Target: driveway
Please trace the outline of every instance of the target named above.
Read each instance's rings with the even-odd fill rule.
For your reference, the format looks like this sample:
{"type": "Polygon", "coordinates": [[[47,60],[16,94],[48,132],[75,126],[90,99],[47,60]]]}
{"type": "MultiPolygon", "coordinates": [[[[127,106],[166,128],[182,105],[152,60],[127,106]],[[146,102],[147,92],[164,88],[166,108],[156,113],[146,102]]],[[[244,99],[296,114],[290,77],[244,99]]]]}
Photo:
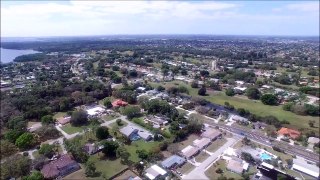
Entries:
{"type": "Polygon", "coordinates": [[[187,174],[182,176],[182,179],[207,179],[209,178],[205,175],[205,171],[212,165],[227,148],[235,144],[239,139],[238,137],[234,138],[227,138],[227,142],[217,150],[209,157],[198,166],[194,168],[191,172],[187,174]]]}

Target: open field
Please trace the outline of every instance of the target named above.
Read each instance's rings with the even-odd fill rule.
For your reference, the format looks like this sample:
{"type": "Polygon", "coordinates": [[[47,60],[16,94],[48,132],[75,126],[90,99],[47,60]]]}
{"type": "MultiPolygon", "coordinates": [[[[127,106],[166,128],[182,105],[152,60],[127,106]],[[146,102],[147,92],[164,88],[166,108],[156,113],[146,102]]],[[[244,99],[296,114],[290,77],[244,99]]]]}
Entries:
{"type": "Polygon", "coordinates": [[[63,126],[61,129],[68,134],[73,134],[78,132],[82,132],[87,126],[79,126],[81,127],[72,126],[69,122],[69,124],[63,126]]]}
{"type": "Polygon", "coordinates": [[[202,151],[195,157],[195,160],[200,163],[202,162],[210,156],[210,155],[202,151]]]}
{"type": "Polygon", "coordinates": [[[110,121],[120,116],[116,115],[117,114],[111,114],[113,115],[108,115],[102,116],[102,119],[106,121],[110,121]]]}
{"type": "Polygon", "coordinates": [[[192,145],[194,140],[199,139],[197,138],[201,138],[200,137],[194,134],[190,134],[192,135],[189,135],[187,139],[178,143],[179,147],[179,150],[181,150],[189,145],[192,145]]]}
{"type": "Polygon", "coordinates": [[[128,123],[124,121],[123,122],[122,120],[120,125],[117,124],[117,122],[114,122],[110,124],[110,127],[113,128],[120,128],[125,127],[128,123]]]}
{"type": "Polygon", "coordinates": [[[186,162],[183,166],[178,168],[177,170],[181,172],[182,174],[186,174],[193,170],[195,167],[195,166],[188,162],[186,162]]]}
{"type": "Polygon", "coordinates": [[[101,153],[90,156],[90,160],[91,160],[94,162],[97,169],[96,171],[101,172],[100,179],[101,177],[103,178],[108,179],[112,176],[123,170],[128,167],[127,166],[122,164],[121,165],[120,158],[113,160],[105,159],[103,154],[101,153]]]}
{"type": "Polygon", "coordinates": [[[140,150],[144,149],[144,150],[148,151],[154,148],[159,146],[160,142],[153,141],[151,142],[146,142],[143,140],[139,140],[131,143],[131,145],[125,145],[125,147],[130,154],[130,158],[129,159],[134,162],[138,162],[139,160],[139,158],[136,152],[136,150],[140,150]]]}
{"type": "Polygon", "coordinates": [[[56,119],[64,116],[68,113],[65,112],[58,112],[54,114],[53,118],[56,119]]]}
{"type": "MultiPolygon", "coordinates": [[[[211,102],[222,105],[226,102],[228,102],[236,108],[243,108],[248,110],[252,113],[261,116],[274,116],[281,120],[286,120],[290,122],[290,124],[285,126],[297,129],[302,128],[307,129],[311,129],[318,132],[319,122],[318,117],[308,116],[303,116],[297,115],[291,112],[283,110],[281,105],[279,106],[272,106],[264,105],[261,101],[257,100],[253,100],[241,98],[236,96],[232,97],[225,95],[225,92],[214,92],[214,93],[207,91],[208,96],[203,96],[203,98],[211,102]],[[314,120],[316,122],[315,125],[316,128],[309,127],[308,123],[310,120],[314,120]]],[[[182,85],[188,88],[190,95],[194,97],[200,97],[197,93],[198,89],[191,88],[191,86],[183,82],[176,81],[161,83],[162,86],[167,87],[177,86],[182,85]]],[[[156,88],[157,83],[150,83],[156,88]]]]}
{"type": "Polygon", "coordinates": [[[212,144],[207,147],[206,150],[210,152],[214,152],[220,147],[226,143],[228,141],[224,138],[220,138],[222,139],[218,139],[212,142],[212,144]]]}
{"type": "Polygon", "coordinates": [[[95,163],[97,175],[94,177],[86,177],[85,172],[85,167],[82,165],[81,164],[82,169],[72,173],[62,179],[68,180],[73,179],[108,179],[112,176],[127,168],[127,166],[120,163],[120,159],[112,160],[104,159],[102,152],[101,155],[95,154],[97,155],[90,156],[90,158],[89,159],[93,161],[95,163]]]}

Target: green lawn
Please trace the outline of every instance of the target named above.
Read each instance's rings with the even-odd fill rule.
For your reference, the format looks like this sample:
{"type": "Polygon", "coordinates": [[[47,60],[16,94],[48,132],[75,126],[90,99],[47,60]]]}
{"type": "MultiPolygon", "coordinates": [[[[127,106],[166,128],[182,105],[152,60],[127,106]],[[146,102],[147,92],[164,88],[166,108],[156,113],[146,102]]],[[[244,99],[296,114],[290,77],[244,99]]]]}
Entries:
{"type": "Polygon", "coordinates": [[[216,174],[216,170],[219,168],[223,170],[223,176],[224,176],[228,178],[240,179],[242,178],[240,174],[238,174],[231,172],[227,170],[226,169],[226,162],[227,161],[219,159],[221,160],[219,160],[215,163],[205,172],[206,176],[210,179],[216,179],[220,176],[222,175],[217,173],[216,174]]]}
{"type": "Polygon", "coordinates": [[[204,152],[202,150],[195,158],[196,161],[201,163],[202,162],[208,158],[209,156],[210,155],[204,152]]]}
{"type": "Polygon", "coordinates": [[[102,117],[103,120],[108,121],[112,120],[120,116],[117,116],[119,115],[113,114],[111,115],[106,115],[102,117]]]}
{"type": "Polygon", "coordinates": [[[65,112],[58,112],[54,114],[53,118],[56,119],[64,116],[68,113],[65,112]]]}
{"type": "Polygon", "coordinates": [[[105,159],[103,153],[99,153],[92,156],[91,155],[89,160],[91,160],[96,163],[95,164],[96,168],[97,168],[96,171],[101,172],[100,178],[108,179],[119,172],[127,168],[127,166],[122,164],[121,163],[119,158],[114,160],[105,159]]]}
{"type": "Polygon", "coordinates": [[[131,143],[131,145],[125,145],[125,147],[130,154],[130,158],[129,159],[134,162],[138,162],[139,160],[138,156],[136,152],[136,150],[140,150],[145,149],[147,151],[148,151],[154,148],[159,146],[160,142],[155,142],[157,141],[151,142],[146,142],[143,140],[139,140],[131,143]]]}
{"type": "Polygon", "coordinates": [[[213,142],[212,143],[212,144],[207,147],[206,150],[210,152],[214,152],[220,147],[226,143],[228,141],[224,138],[220,138],[222,139],[218,139],[213,142]]]}
{"type": "MultiPolygon", "coordinates": [[[[300,116],[288,111],[284,111],[281,106],[271,106],[265,105],[258,100],[252,100],[235,96],[232,97],[225,95],[225,92],[216,92],[212,93],[207,91],[208,96],[203,96],[203,98],[211,102],[222,105],[226,102],[228,102],[236,108],[243,108],[248,110],[252,113],[261,116],[269,116],[271,115],[276,117],[280,120],[286,120],[290,122],[290,125],[286,125],[286,126],[298,129],[300,128],[311,129],[318,132],[319,122],[319,117],[305,116],[300,116]],[[309,120],[313,120],[316,122],[315,127],[317,128],[310,128],[308,124],[309,120]]],[[[178,81],[171,81],[173,82],[153,83],[149,83],[154,87],[161,85],[165,87],[169,87],[183,85],[189,90],[189,94],[194,97],[199,97],[198,93],[198,89],[193,88],[188,84],[178,81]]]]}
{"type": "Polygon", "coordinates": [[[186,174],[193,170],[195,167],[195,166],[188,162],[186,162],[183,166],[177,169],[179,171],[183,174],[186,174]]]}
{"type": "Polygon", "coordinates": [[[114,175],[127,168],[127,166],[120,163],[120,159],[112,160],[105,159],[103,154],[101,152],[100,155],[98,154],[92,156],[91,155],[89,159],[93,161],[95,163],[97,175],[96,177],[86,177],[85,173],[85,169],[84,165],[81,165],[81,169],[77,171],[72,173],[62,179],[107,179],[108,179],[114,175]]]}
{"type": "Polygon", "coordinates": [[[127,126],[128,123],[124,121],[121,121],[121,124],[119,125],[118,126],[117,122],[114,122],[110,124],[110,126],[113,130],[113,128],[119,128],[117,129],[127,126]]]}
{"type": "Polygon", "coordinates": [[[90,125],[75,127],[77,126],[72,126],[69,122],[69,124],[62,126],[64,127],[60,128],[68,134],[73,134],[79,132],[81,132],[85,129],[91,127],[90,125]]]}

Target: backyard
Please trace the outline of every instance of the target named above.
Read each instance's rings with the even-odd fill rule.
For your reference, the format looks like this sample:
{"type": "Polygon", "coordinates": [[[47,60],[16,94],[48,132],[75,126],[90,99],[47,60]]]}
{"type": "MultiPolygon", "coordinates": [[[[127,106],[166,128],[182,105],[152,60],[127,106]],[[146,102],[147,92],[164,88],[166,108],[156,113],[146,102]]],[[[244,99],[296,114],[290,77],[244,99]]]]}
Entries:
{"type": "Polygon", "coordinates": [[[144,149],[144,150],[148,151],[154,148],[159,147],[160,142],[156,141],[147,142],[143,140],[133,141],[130,145],[125,145],[125,147],[130,154],[130,158],[129,159],[134,162],[138,162],[140,160],[136,152],[136,150],[140,150],[144,149]]]}

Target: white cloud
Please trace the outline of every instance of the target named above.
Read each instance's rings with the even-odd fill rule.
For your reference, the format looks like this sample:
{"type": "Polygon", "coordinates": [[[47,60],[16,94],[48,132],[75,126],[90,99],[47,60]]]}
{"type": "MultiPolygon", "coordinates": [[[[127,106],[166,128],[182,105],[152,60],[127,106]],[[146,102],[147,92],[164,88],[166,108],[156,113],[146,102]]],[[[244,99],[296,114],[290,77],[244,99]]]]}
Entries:
{"type": "MultiPolygon", "coordinates": [[[[309,16],[310,11],[315,12],[316,8],[315,3],[297,3],[269,10],[270,14],[249,13],[241,10],[246,7],[239,2],[222,2],[200,1],[196,2],[188,1],[70,1],[69,3],[53,2],[41,2],[34,4],[24,4],[20,3],[14,4],[6,4],[1,0],[1,36],[34,36],[57,35],[79,35],[102,34],[109,34],[152,33],[207,33],[218,29],[219,25],[224,25],[225,29],[233,26],[244,25],[250,27],[250,22],[254,28],[258,23],[261,27],[264,22],[266,26],[271,23],[281,24],[281,22],[299,20],[309,16]],[[204,27],[201,29],[194,29],[195,26],[204,27]],[[218,28],[209,29],[214,26],[218,28]],[[289,13],[280,13],[284,11],[289,13]],[[303,14],[303,18],[299,17],[303,14]]],[[[234,28],[235,34],[238,34],[234,28]]],[[[221,33],[225,33],[222,29],[221,33]]]]}

